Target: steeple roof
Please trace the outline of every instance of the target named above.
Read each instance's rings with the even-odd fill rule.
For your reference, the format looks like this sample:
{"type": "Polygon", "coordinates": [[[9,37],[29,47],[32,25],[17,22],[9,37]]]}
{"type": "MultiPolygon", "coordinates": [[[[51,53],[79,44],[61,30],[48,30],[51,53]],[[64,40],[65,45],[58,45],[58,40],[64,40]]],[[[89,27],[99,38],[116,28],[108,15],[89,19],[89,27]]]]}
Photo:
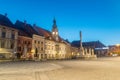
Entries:
{"type": "Polygon", "coordinates": [[[56,21],[55,17],[53,20],[53,28],[57,28],[56,21]]]}
{"type": "MultiPolygon", "coordinates": [[[[40,34],[38,35],[43,35],[46,39],[50,39],[51,40],[56,41],[53,37],[50,31],[49,31],[37,26],[34,26],[34,29],[40,34]]],[[[60,42],[65,41],[59,36],[58,35],[59,41],[60,42]]]]}
{"type": "Polygon", "coordinates": [[[54,17],[53,22],[55,25],[56,23],[56,19],[54,17]]]}

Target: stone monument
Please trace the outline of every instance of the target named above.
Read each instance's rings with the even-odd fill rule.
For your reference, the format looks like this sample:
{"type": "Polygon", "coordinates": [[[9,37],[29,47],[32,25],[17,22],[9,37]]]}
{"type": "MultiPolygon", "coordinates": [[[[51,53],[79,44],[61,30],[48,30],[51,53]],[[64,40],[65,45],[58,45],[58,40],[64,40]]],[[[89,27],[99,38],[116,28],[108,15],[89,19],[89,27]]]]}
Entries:
{"type": "Polygon", "coordinates": [[[84,49],[82,45],[82,32],[80,30],[80,57],[84,57],[85,53],[84,55],[84,49]]]}
{"type": "Polygon", "coordinates": [[[96,58],[96,55],[94,54],[94,50],[90,48],[86,49],[88,48],[83,48],[82,41],[82,32],[80,30],[80,53],[79,57],[83,59],[87,59],[96,58]]]}

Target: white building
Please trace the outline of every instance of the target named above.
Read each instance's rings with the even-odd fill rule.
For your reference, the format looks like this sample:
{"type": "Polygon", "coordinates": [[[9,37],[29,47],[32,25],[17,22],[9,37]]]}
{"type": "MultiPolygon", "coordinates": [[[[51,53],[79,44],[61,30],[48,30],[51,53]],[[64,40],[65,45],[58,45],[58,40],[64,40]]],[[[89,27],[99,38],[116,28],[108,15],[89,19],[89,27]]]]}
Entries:
{"type": "Polygon", "coordinates": [[[65,40],[62,39],[59,35],[58,29],[56,24],[56,20],[54,19],[53,21],[52,32],[51,32],[40,27],[34,26],[34,28],[39,34],[44,36],[45,42],[45,50],[44,48],[45,52],[45,58],[48,59],[65,59],[66,58],[67,50],[67,45],[66,47],[67,43],[66,45],[67,41],[66,43],[65,40]]]}
{"type": "Polygon", "coordinates": [[[1,57],[5,58],[9,58],[13,56],[15,56],[15,54],[17,51],[17,42],[18,34],[18,30],[15,29],[13,24],[12,23],[7,17],[8,16],[1,15],[0,13],[0,58],[3,58],[1,57]]]}

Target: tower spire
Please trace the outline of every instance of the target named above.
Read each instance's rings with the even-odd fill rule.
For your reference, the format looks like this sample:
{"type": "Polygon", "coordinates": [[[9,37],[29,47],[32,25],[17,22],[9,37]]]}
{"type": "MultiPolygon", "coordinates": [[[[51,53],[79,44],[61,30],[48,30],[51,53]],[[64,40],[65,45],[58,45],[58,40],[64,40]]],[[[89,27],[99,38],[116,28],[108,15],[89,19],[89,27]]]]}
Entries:
{"type": "Polygon", "coordinates": [[[82,31],[80,31],[80,47],[82,47],[82,31]]]}
{"type": "Polygon", "coordinates": [[[53,23],[54,24],[56,24],[56,20],[54,16],[53,23]]]}
{"type": "Polygon", "coordinates": [[[52,33],[53,38],[57,41],[58,41],[58,34],[59,36],[58,31],[56,23],[56,20],[54,16],[53,22],[52,33]]]}
{"type": "Polygon", "coordinates": [[[82,31],[80,31],[80,55],[84,56],[82,55],[84,55],[84,50],[82,44],[82,31]]]}

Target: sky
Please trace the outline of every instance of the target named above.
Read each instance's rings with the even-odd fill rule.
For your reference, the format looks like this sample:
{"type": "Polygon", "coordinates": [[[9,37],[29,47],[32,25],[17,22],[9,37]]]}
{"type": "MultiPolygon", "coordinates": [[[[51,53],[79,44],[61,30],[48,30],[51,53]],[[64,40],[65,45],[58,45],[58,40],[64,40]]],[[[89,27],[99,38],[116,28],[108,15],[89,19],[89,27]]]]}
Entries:
{"type": "Polygon", "coordinates": [[[83,38],[83,42],[92,41],[101,41],[103,44],[108,45],[112,45],[120,43],[120,0],[0,0],[0,14],[5,14],[6,12],[8,17],[14,24],[16,20],[24,21],[25,20],[30,24],[32,25],[35,24],[41,27],[50,31],[52,30],[53,21],[54,17],[56,18],[57,26],[58,26],[59,34],[62,38],[67,39],[71,42],[74,40],[79,40],[79,32],[82,31],[83,38]]]}

